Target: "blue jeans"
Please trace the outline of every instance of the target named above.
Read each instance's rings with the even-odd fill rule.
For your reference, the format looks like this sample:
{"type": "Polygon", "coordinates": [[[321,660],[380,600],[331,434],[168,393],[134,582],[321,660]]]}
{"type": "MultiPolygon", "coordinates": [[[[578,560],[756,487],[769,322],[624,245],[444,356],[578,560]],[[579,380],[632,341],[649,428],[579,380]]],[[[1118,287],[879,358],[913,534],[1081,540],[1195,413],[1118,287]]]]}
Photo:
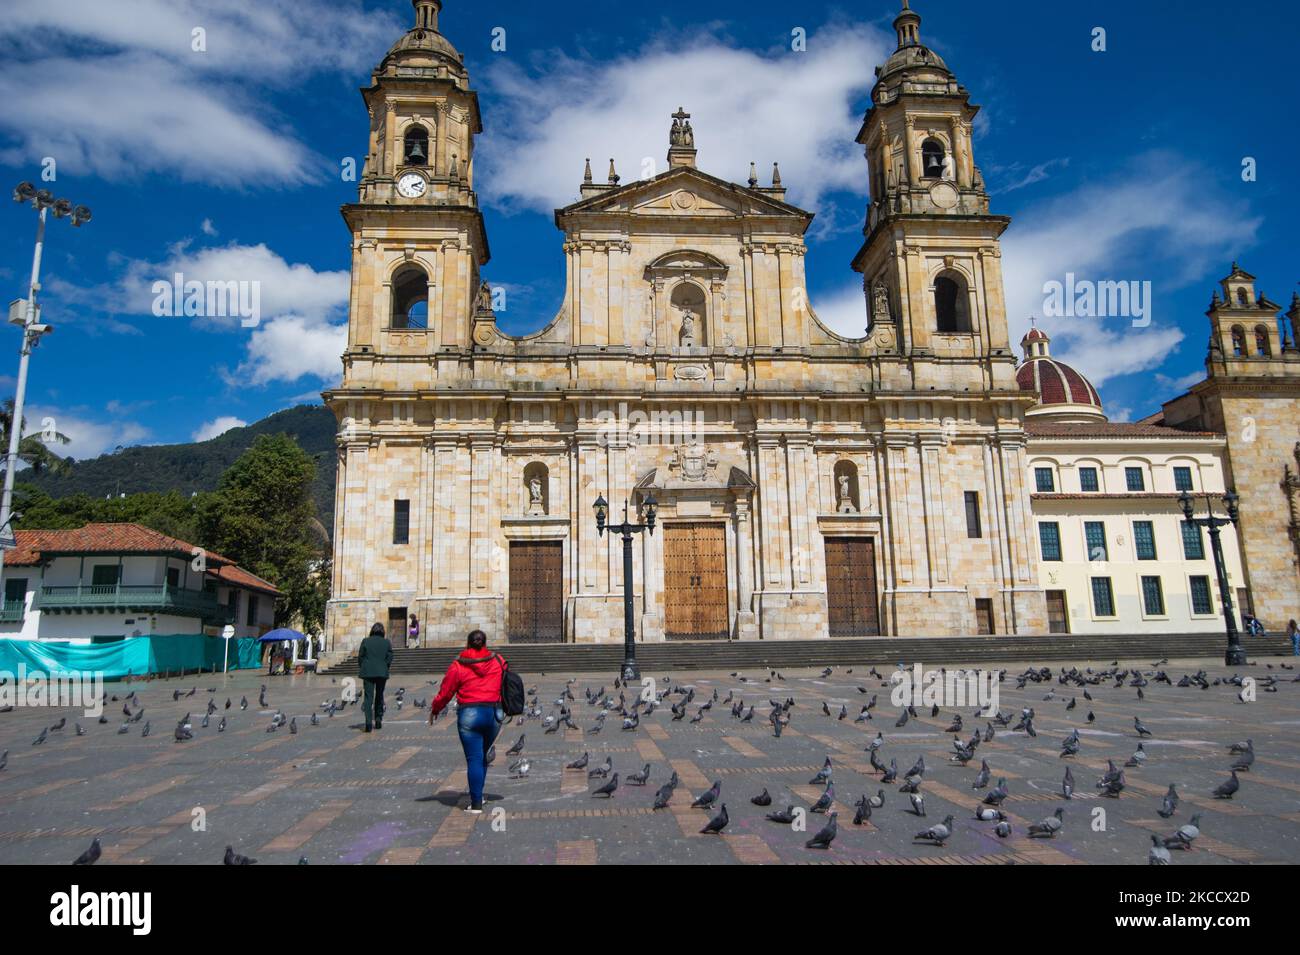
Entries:
{"type": "Polygon", "coordinates": [[[460,707],[458,713],[457,728],[466,759],[469,790],[472,805],[481,805],[486,775],[486,754],[495,741],[502,725],[503,716],[498,718],[498,707],[493,704],[475,704],[460,707]]]}
{"type": "Polygon", "coordinates": [[[1293,652],[1293,656],[1300,656],[1300,632],[1299,632],[1292,636],[1293,652]]]}

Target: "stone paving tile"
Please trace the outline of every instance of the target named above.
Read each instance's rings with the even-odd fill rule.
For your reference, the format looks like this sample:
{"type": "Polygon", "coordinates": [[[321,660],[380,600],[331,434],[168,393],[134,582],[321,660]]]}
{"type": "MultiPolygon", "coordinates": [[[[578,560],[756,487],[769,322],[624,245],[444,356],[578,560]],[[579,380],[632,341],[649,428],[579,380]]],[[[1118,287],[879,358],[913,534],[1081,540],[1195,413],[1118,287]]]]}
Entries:
{"type": "MultiPolygon", "coordinates": [[[[0,776],[0,862],[67,863],[97,835],[104,845],[103,863],[219,863],[226,844],[265,863],[291,864],[304,854],[314,864],[752,864],[959,865],[1145,863],[1150,832],[1169,834],[1199,811],[1203,832],[1192,851],[1175,853],[1175,865],[1300,862],[1300,685],[1286,682],[1251,705],[1236,701],[1236,688],[1182,689],[1150,683],[1141,702],[1132,687],[1092,686],[1088,702],[1075,687],[1031,683],[1017,690],[1015,664],[1000,687],[1004,714],[1034,707],[1038,739],[1000,727],[968,766],[952,762],[951,707],[932,717],[928,709],[898,730],[888,688],[868,668],[785,670],[785,680],[769,685],[761,672],[744,681],[719,673],[653,674],[660,687],[693,686],[701,704],[717,690],[721,697],[701,723],[674,722],[666,705],[626,733],[612,713],[601,732],[580,691],[612,680],[579,676],[573,685],[575,729],[546,735],[534,719],[503,728],[482,817],[465,814],[465,771],[453,720],[443,717],[430,728],[414,709],[391,707],[383,730],[362,735],[354,706],[311,727],[309,715],[341,689],[328,675],[284,678],[268,683],[269,704],[296,718],[299,732],[265,732],[273,709],[229,710],[226,733],[198,729],[192,742],[174,743],[169,727],[195,700],[172,702],[172,689],[216,688],[215,698],[255,696],[265,676],[244,674],[133,683],[155,729],[148,739],[94,723],[72,711],[20,710],[0,715],[0,749],[10,749],[10,765],[0,776]],[[772,822],[749,799],[767,787],[776,807],[812,805],[824,788],[808,782],[831,757],[840,833],[828,852],[804,848],[826,817],[809,814],[805,832],[772,822]],[[904,770],[924,755],[927,818],[914,817],[897,784],[882,786],[865,749],[879,731],[885,735],[881,755],[904,770]],[[1014,833],[1004,841],[972,815],[983,794],[970,787],[982,757],[1012,790],[1004,805],[1014,833]],[[622,776],[652,764],[649,786],[622,785],[610,799],[590,795],[600,782],[562,767],[587,750],[595,766],[609,756],[622,776]],[[1134,714],[1154,731],[1143,767],[1126,769],[1127,790],[1117,799],[1102,799],[1092,786],[1110,758],[1122,764],[1135,750],[1134,714]],[[1228,743],[1253,737],[1259,756],[1233,801],[1214,799],[1211,790],[1228,775],[1228,743]],[[689,806],[717,779],[732,822],[721,837],[698,832],[716,812],[689,806]],[[954,835],[943,848],[915,843],[911,836],[951,812],[954,835]],[[1028,839],[1027,827],[1059,807],[1066,808],[1066,826],[1053,840],[1028,839]],[[525,779],[509,779],[505,751],[523,732],[532,769],[525,779]],[[53,734],[40,748],[29,745],[42,728],[65,715],[86,725],[87,737],[53,734]],[[776,739],[767,720],[768,699],[795,698],[791,725],[776,739]],[[865,826],[852,826],[853,802],[882,788],[886,801],[865,826]],[[654,793],[675,769],[681,784],[667,810],[652,810],[654,793]],[[1183,799],[1173,820],[1154,813],[1171,781],[1183,799]],[[1084,744],[1077,758],[1060,759],[1058,742],[1077,726],[1084,744]],[[752,723],[732,718],[726,694],[757,707],[752,723]],[[1068,803],[1058,795],[1065,763],[1073,766],[1077,795],[1068,803]],[[871,720],[855,724],[857,711],[875,693],[878,701],[871,720]],[[1106,829],[1093,831],[1093,811],[1105,809],[1106,829]]],[[[535,680],[543,711],[550,713],[569,676],[551,673],[535,680]]],[[[1174,661],[1164,667],[1174,679],[1204,667],[1213,679],[1227,672],[1212,661],[1174,661]]],[[[425,678],[402,676],[392,684],[426,696],[425,678]]],[[[965,707],[963,740],[988,723],[965,707]]],[[[1272,674],[1289,682],[1297,672],[1277,668],[1272,674]]],[[[1258,678],[1263,666],[1241,671],[1258,678]]]]}

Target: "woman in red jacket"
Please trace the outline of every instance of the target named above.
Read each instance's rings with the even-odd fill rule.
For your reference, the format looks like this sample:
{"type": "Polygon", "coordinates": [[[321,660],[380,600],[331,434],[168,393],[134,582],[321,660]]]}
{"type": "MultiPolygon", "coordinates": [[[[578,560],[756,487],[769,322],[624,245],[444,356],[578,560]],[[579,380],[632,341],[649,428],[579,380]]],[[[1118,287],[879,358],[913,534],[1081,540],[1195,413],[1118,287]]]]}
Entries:
{"type": "Polygon", "coordinates": [[[501,657],[486,648],[487,638],[483,631],[475,630],[468,635],[467,648],[448,668],[437,696],[432,704],[429,719],[430,725],[455,695],[458,702],[457,728],[466,758],[470,800],[466,812],[479,815],[483,810],[483,792],[486,775],[486,755],[493,744],[505,719],[504,712],[500,706],[504,662],[501,657]]]}

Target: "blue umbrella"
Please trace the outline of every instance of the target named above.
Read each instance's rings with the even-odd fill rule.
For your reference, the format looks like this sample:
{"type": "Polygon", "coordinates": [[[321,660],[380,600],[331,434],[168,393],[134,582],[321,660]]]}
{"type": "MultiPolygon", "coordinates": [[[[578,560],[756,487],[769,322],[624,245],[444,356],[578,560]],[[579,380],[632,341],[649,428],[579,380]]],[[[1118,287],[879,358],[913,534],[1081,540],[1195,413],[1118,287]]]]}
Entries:
{"type": "Polygon", "coordinates": [[[262,642],[301,641],[307,639],[305,635],[300,632],[287,628],[281,628],[267,632],[258,639],[262,642]]]}

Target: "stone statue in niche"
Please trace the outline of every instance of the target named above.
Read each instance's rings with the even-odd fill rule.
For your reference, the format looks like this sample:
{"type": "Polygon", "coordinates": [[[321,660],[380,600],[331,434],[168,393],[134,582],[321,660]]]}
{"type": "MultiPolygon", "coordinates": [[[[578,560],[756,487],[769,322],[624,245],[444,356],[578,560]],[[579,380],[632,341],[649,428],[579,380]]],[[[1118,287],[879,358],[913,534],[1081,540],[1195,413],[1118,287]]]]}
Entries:
{"type": "Polygon", "coordinates": [[[838,477],[838,513],[849,514],[858,513],[853,503],[851,491],[851,484],[849,474],[841,473],[838,477]]]}
{"type": "Polygon", "coordinates": [[[873,287],[873,297],[872,320],[873,324],[887,323],[891,322],[889,295],[884,282],[877,281],[873,287]]]}
{"type": "Polygon", "coordinates": [[[528,480],[529,502],[527,516],[541,516],[546,514],[542,483],[539,477],[535,475],[528,480]]]}
{"type": "Polygon", "coordinates": [[[678,309],[681,314],[681,323],[679,335],[679,340],[682,347],[689,348],[694,347],[696,343],[696,314],[690,306],[683,306],[678,309]]]}
{"type": "Polygon", "coordinates": [[[941,178],[946,181],[955,181],[955,166],[953,158],[950,153],[946,153],[943,160],[942,173],[941,178]]]}

